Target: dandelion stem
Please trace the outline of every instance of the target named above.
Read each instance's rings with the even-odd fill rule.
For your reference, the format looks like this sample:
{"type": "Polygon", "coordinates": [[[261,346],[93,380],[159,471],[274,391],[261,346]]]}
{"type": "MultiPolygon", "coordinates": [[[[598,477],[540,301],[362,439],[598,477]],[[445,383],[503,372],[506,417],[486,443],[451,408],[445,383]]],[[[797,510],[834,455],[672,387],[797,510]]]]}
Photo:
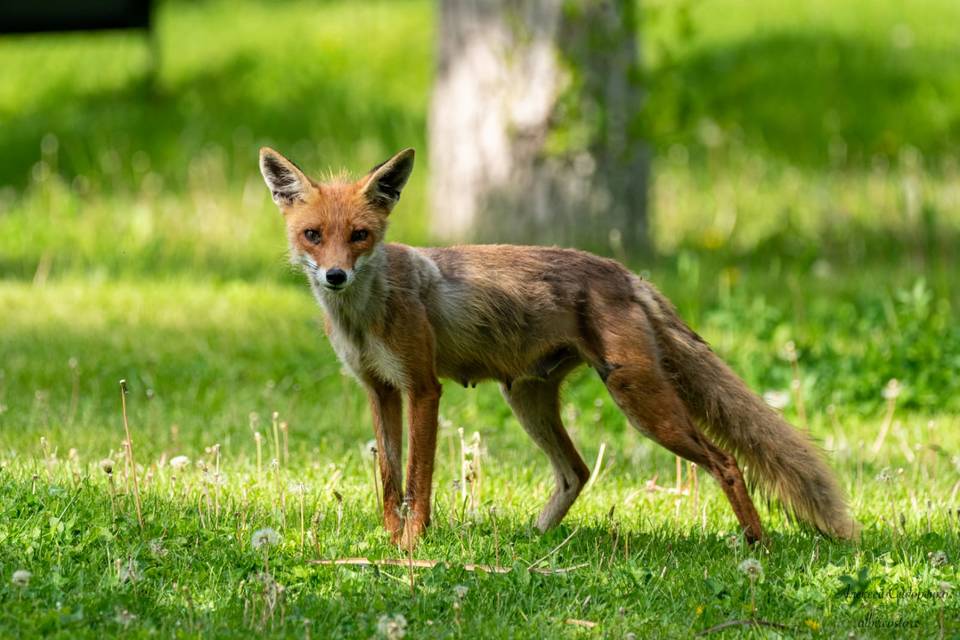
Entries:
{"type": "Polygon", "coordinates": [[[305,491],[303,486],[301,485],[299,494],[300,502],[300,551],[302,556],[304,554],[305,540],[305,504],[304,506],[305,498],[305,491]]]}
{"type": "Polygon", "coordinates": [[[280,463],[281,455],[280,449],[279,426],[278,420],[279,418],[279,412],[274,411],[272,415],[272,426],[274,441],[275,458],[279,466],[280,463]]]}
{"type": "MultiPolygon", "coordinates": [[[[871,453],[875,455],[881,450],[892,424],[896,405],[896,395],[890,393],[886,399],[887,403],[886,412],[877,437],[871,448],[871,453]]],[[[895,386],[888,383],[888,388],[892,388],[895,386]]]]}
{"type": "Polygon", "coordinates": [[[676,456],[675,462],[676,472],[676,479],[675,486],[678,496],[681,492],[682,488],[682,460],[680,456],[676,456]]]}
{"type": "Polygon", "coordinates": [[[257,464],[257,480],[258,484],[262,483],[262,437],[259,432],[254,432],[254,438],[256,446],[257,464]]]}
{"type": "Polygon", "coordinates": [[[126,380],[122,379],[119,383],[121,392],[122,415],[126,438],[125,447],[130,467],[132,471],[134,494],[138,522],[142,532],[145,529],[142,514],[142,509],[139,492],[139,487],[134,456],[132,440],[128,423],[126,404],[126,398],[127,391],[126,380]]]}
{"type": "Polygon", "coordinates": [[[374,491],[376,502],[377,513],[382,512],[382,504],[380,494],[380,489],[378,479],[378,460],[379,452],[376,447],[371,447],[370,449],[372,456],[372,467],[374,491]]]}

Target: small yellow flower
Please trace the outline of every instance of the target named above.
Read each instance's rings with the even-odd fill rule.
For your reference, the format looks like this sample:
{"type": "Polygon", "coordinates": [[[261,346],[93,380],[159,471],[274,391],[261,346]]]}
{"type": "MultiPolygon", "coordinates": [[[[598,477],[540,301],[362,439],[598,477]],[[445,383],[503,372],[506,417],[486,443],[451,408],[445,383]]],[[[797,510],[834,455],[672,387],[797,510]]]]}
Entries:
{"type": "Polygon", "coordinates": [[[815,620],[809,618],[804,620],[804,624],[813,631],[818,631],[820,628],[820,624],[815,620]]]}
{"type": "Polygon", "coordinates": [[[696,608],[696,616],[700,616],[703,614],[704,610],[704,606],[699,604],[696,608]]]}

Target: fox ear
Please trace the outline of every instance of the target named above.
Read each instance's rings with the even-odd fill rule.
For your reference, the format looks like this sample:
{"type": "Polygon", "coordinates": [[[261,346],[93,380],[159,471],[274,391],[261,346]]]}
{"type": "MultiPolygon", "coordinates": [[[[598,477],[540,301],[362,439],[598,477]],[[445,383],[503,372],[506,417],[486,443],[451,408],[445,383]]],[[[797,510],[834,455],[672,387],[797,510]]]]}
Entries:
{"type": "Polygon", "coordinates": [[[365,180],[362,192],[371,203],[381,207],[389,212],[399,200],[401,192],[405,185],[413,169],[415,152],[411,147],[401,151],[388,160],[373,168],[364,179],[365,180]]]}
{"type": "Polygon", "coordinates": [[[279,206],[288,206],[298,201],[304,202],[312,182],[306,176],[295,164],[271,148],[264,147],[260,149],[259,164],[261,173],[271,193],[274,202],[279,206]]]}

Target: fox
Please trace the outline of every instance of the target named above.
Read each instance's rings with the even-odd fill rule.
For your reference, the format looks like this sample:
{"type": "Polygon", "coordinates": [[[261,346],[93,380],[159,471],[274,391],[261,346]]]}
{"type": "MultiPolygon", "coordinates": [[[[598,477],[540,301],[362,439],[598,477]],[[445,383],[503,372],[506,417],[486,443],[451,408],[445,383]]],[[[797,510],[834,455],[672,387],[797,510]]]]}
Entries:
{"type": "Polygon", "coordinates": [[[324,315],[325,331],[338,359],[367,392],[377,448],[383,500],[383,524],[394,543],[413,546],[430,524],[432,481],[437,441],[441,378],[472,386],[481,381],[495,381],[523,429],[548,458],[554,475],[554,489],[535,522],[543,533],[562,521],[586,484],[591,472],[562,424],[559,399],[562,381],[575,369],[586,364],[598,374],[616,405],[634,428],[673,453],[704,468],[720,485],[748,542],[764,540],[762,525],[737,458],[744,461],[750,488],[777,498],[790,515],[832,538],[856,539],[859,527],[820,447],[757,396],[680,317],[673,304],[650,283],[618,262],[577,249],[499,244],[420,248],[385,241],[388,222],[413,169],[415,152],[408,147],[356,179],[345,173],[321,182],[309,178],[296,164],[268,146],[259,151],[259,170],[285,222],[291,263],[301,268],[324,315]],[[409,431],[405,487],[402,453],[404,401],[409,431]]]}

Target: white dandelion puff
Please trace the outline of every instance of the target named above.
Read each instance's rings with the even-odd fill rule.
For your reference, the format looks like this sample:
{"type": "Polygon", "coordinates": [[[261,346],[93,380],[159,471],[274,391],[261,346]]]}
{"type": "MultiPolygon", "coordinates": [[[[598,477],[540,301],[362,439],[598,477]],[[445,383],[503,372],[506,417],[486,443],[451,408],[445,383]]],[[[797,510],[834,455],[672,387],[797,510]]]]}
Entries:
{"type": "Polygon", "coordinates": [[[759,579],[763,577],[763,568],[760,562],[754,558],[747,558],[738,565],[738,570],[753,580],[759,579]]]}
{"type": "Polygon", "coordinates": [[[141,577],[140,567],[136,560],[131,558],[126,563],[122,563],[118,560],[117,574],[119,583],[135,583],[140,581],[141,577]]]}
{"type": "Polygon", "coordinates": [[[307,486],[304,482],[296,481],[288,484],[287,490],[289,494],[296,495],[305,495],[307,492],[307,486]]]}
{"type": "Polygon", "coordinates": [[[278,532],[271,528],[267,527],[255,531],[252,536],[251,543],[254,550],[259,550],[263,548],[277,545],[280,541],[280,536],[278,532]]]}
{"type": "Polygon", "coordinates": [[[204,473],[204,481],[209,484],[213,486],[224,486],[226,483],[226,475],[222,472],[215,472],[211,474],[209,473],[204,473]]]}
{"type": "Polygon", "coordinates": [[[890,379],[883,389],[882,394],[883,398],[889,400],[895,399],[900,395],[902,388],[898,380],[894,378],[895,379],[890,379]]]}
{"type": "Polygon", "coordinates": [[[782,410],[790,403],[790,394],[786,391],[771,390],[764,393],[763,395],[763,399],[766,403],[768,405],[775,409],[782,410]]]}
{"type": "Polygon", "coordinates": [[[928,553],[928,559],[930,563],[933,567],[941,567],[947,565],[949,560],[947,554],[941,550],[928,553]]]}
{"type": "Polygon", "coordinates": [[[190,464],[190,460],[187,456],[183,455],[178,455],[173,458],[169,461],[169,465],[173,468],[177,470],[181,470],[185,468],[190,464]]]}
{"type": "Polygon", "coordinates": [[[33,574],[29,571],[24,569],[15,570],[12,576],[11,581],[13,585],[19,588],[26,588],[29,584],[33,574]]]}
{"type": "Polygon", "coordinates": [[[896,479],[896,476],[892,470],[888,467],[884,467],[876,476],[876,480],[883,483],[887,483],[891,482],[896,479]]]}
{"type": "Polygon", "coordinates": [[[125,628],[137,619],[137,616],[125,608],[123,609],[117,609],[114,620],[119,625],[125,628]]]}
{"type": "Polygon", "coordinates": [[[729,534],[724,540],[727,547],[732,550],[737,551],[741,546],[742,540],[740,536],[736,534],[729,534]]]}
{"type": "Polygon", "coordinates": [[[405,618],[402,614],[388,615],[384,614],[379,618],[377,628],[378,632],[381,636],[390,640],[398,640],[403,638],[406,633],[407,622],[405,618]]]}
{"type": "Polygon", "coordinates": [[[158,538],[154,538],[148,542],[148,547],[149,551],[153,556],[157,558],[161,558],[166,556],[168,552],[163,543],[162,539],[158,538]]]}

